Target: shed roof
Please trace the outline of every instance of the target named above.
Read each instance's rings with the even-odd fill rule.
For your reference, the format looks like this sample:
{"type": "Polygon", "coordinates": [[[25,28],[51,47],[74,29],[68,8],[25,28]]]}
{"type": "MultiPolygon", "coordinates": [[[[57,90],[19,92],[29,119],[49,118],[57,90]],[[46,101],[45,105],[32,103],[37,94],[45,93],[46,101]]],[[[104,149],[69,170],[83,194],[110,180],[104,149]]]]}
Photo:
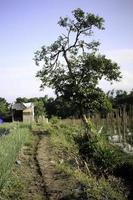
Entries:
{"type": "Polygon", "coordinates": [[[12,109],[15,110],[25,110],[25,109],[33,107],[33,103],[31,102],[27,103],[16,103],[12,105],[12,109]]]}
{"type": "Polygon", "coordinates": [[[27,102],[29,103],[24,103],[22,104],[26,107],[25,108],[33,107],[33,103],[31,102],[27,102]]]}
{"type": "Polygon", "coordinates": [[[25,109],[25,105],[24,107],[23,103],[16,103],[12,105],[12,109],[15,110],[24,110],[25,109]]]}

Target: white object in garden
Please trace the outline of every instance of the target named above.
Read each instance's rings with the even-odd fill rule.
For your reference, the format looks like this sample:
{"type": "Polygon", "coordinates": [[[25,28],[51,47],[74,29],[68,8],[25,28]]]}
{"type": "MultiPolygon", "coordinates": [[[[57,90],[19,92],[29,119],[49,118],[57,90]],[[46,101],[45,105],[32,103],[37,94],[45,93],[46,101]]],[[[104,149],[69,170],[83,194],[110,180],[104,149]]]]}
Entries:
{"type": "Polygon", "coordinates": [[[123,151],[127,153],[133,153],[133,146],[129,145],[131,144],[125,143],[124,146],[123,151]]]}
{"type": "Polygon", "coordinates": [[[120,135],[111,135],[113,136],[109,136],[108,138],[110,142],[115,143],[119,143],[120,141],[121,139],[122,141],[122,136],[120,135]]]}
{"type": "Polygon", "coordinates": [[[98,132],[98,134],[101,134],[103,127],[102,125],[98,132]]]}

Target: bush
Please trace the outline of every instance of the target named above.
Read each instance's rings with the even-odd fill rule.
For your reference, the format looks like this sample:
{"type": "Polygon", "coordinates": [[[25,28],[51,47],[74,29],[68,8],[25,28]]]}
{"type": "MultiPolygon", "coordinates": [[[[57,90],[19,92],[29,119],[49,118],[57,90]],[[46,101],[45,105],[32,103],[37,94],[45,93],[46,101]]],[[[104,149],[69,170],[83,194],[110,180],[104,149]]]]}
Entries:
{"type": "Polygon", "coordinates": [[[75,138],[75,142],[78,144],[79,148],[79,152],[83,158],[84,159],[87,161],[93,161],[96,166],[96,167],[101,169],[101,173],[105,171],[109,173],[112,173],[114,169],[115,168],[120,164],[122,152],[115,147],[109,144],[107,140],[102,135],[95,138],[95,140],[90,140],[92,139],[88,138],[87,134],[83,134],[85,135],[79,135],[76,137],[75,138]]]}
{"type": "Polygon", "coordinates": [[[59,118],[56,116],[52,116],[50,120],[51,125],[52,124],[56,124],[60,122],[60,118],[59,118]]]}

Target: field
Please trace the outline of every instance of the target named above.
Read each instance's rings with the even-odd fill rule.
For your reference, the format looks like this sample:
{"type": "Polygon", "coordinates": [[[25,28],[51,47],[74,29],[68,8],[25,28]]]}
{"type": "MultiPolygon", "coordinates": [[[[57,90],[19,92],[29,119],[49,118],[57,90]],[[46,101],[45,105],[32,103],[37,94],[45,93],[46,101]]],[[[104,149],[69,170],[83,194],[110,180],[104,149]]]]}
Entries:
{"type": "MultiPolygon", "coordinates": [[[[132,182],[133,159],[132,155],[124,153],[122,149],[116,146],[109,143],[107,135],[103,131],[97,135],[96,141],[92,143],[91,142],[85,133],[85,130],[81,121],[82,120],[72,120],[68,119],[63,121],[55,117],[51,119],[49,124],[39,123],[38,128],[42,132],[48,133],[50,141],[50,151],[52,152],[51,159],[55,166],[58,172],[65,174],[67,183],[67,189],[64,185],[64,190],[66,191],[71,187],[71,192],[69,191],[65,198],[68,199],[81,199],[81,195],[85,199],[95,199],[99,200],[108,199],[132,199],[132,196],[129,190],[130,186],[130,181],[132,182]],[[124,182],[128,180],[124,176],[123,169],[128,173],[128,176],[132,179],[127,183],[124,182]]],[[[37,127],[33,128],[37,129],[37,127]]]]}
{"type": "Polygon", "coordinates": [[[42,121],[33,124],[15,123],[5,124],[0,126],[1,133],[6,133],[0,137],[0,161],[1,165],[0,170],[0,186],[1,188],[0,199],[8,200],[15,199],[17,200],[22,199],[36,200],[47,199],[63,199],[70,200],[68,199],[109,200],[123,200],[132,199],[132,187],[131,187],[133,180],[132,174],[133,170],[133,156],[124,152],[123,149],[109,142],[107,132],[103,124],[97,124],[96,128],[92,122],[92,127],[93,131],[96,131],[96,140],[92,142],[89,139],[81,120],[71,119],[61,120],[56,117],[52,117],[48,123],[42,121]],[[99,131],[101,127],[103,127],[101,131],[99,131]]]}

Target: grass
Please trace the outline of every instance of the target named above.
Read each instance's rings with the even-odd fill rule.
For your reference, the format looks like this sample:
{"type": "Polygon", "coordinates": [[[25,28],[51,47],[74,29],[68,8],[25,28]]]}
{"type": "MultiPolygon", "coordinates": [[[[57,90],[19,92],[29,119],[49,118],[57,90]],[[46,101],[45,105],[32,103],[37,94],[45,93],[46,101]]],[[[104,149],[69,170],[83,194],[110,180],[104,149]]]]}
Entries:
{"type": "MultiPolygon", "coordinates": [[[[39,122],[38,124],[32,124],[32,128],[30,124],[7,124],[0,126],[3,128],[10,129],[10,134],[0,138],[0,186],[2,190],[7,197],[12,196],[13,197],[9,199],[20,199],[17,197],[22,196],[21,191],[25,191],[25,183],[21,180],[16,177],[9,177],[12,168],[16,160],[18,154],[23,145],[30,145],[32,136],[31,135],[30,129],[36,132],[44,132],[49,134],[50,142],[52,147],[51,149],[53,157],[52,160],[54,160],[57,171],[61,172],[68,176],[72,179],[72,188],[70,197],[69,196],[65,199],[74,199],[76,198],[71,198],[80,195],[77,199],[100,200],[127,200],[127,190],[124,186],[120,179],[112,175],[108,174],[104,174],[100,173],[100,177],[99,174],[102,166],[97,167],[92,160],[99,158],[99,162],[102,163],[109,161],[109,165],[114,160],[112,156],[114,153],[109,148],[106,143],[106,138],[98,136],[98,142],[90,147],[86,146],[86,154],[89,150],[92,150],[92,153],[89,158],[85,160],[81,154],[81,146],[84,148],[85,143],[87,139],[83,138],[84,134],[84,129],[81,122],[76,123],[76,121],[72,122],[72,124],[70,120],[61,121],[56,118],[50,119],[50,123],[39,122]],[[73,183],[75,183],[79,186],[77,190],[73,189],[73,183]],[[93,155],[93,150],[96,150],[95,145],[98,145],[98,150],[100,154],[94,151],[93,155]],[[8,190],[4,189],[3,185],[7,185],[8,190]],[[74,192],[79,190],[80,190],[79,195],[74,192]],[[5,192],[9,191],[9,194],[5,192]],[[78,140],[75,139],[78,138],[78,140]]],[[[108,169],[108,164],[104,166],[108,169]]],[[[86,143],[88,145],[90,143],[86,143]]],[[[87,157],[87,153],[85,156],[87,157]]]]}
{"type": "MultiPolygon", "coordinates": [[[[18,200],[23,199],[25,190],[25,185],[26,183],[21,179],[20,178],[20,177],[15,174],[14,174],[10,176],[10,180],[8,180],[8,181],[4,187],[3,186],[0,192],[0,199],[3,200],[18,200]]],[[[28,185],[27,186],[28,188],[28,185]]]]}
{"type": "Polygon", "coordinates": [[[6,165],[7,167],[7,172],[6,174],[5,172],[5,177],[3,177],[3,172],[2,171],[3,183],[0,189],[0,200],[28,200],[26,199],[40,200],[44,199],[43,192],[41,189],[41,185],[38,173],[34,159],[35,154],[34,156],[37,140],[38,140],[38,136],[32,134],[31,127],[36,125],[35,124],[29,125],[31,124],[21,123],[15,123],[11,124],[5,124],[3,128],[5,127],[10,129],[10,134],[1,138],[0,137],[0,141],[4,146],[7,152],[6,152],[8,156],[6,158],[5,162],[3,162],[3,169],[6,165]],[[14,161],[19,160],[20,164],[18,164],[14,161]],[[9,156],[12,156],[12,159],[10,160],[9,156]],[[10,163],[10,167],[7,165],[7,163],[10,163]],[[8,166],[9,167],[9,172],[8,170],[8,166]],[[9,150],[8,148],[9,145],[9,150]]]}
{"type": "Polygon", "coordinates": [[[21,149],[23,145],[30,145],[31,139],[31,133],[28,127],[30,125],[23,124],[25,125],[20,124],[12,123],[10,124],[6,124],[1,126],[0,128],[5,128],[10,130],[10,133],[7,135],[0,137],[0,188],[2,188],[7,182],[8,181],[11,170],[17,158],[18,154],[21,149]]]}
{"type": "MultiPolygon", "coordinates": [[[[103,175],[102,177],[98,179],[92,174],[90,174],[88,175],[81,170],[77,169],[75,169],[64,163],[62,164],[57,164],[57,166],[58,170],[64,172],[68,175],[72,177],[73,177],[74,180],[80,183],[80,184],[84,186],[84,193],[86,193],[87,197],[87,199],[98,200],[103,200],[107,199],[114,200],[125,200],[126,198],[126,196],[124,196],[124,187],[120,182],[120,181],[112,176],[108,177],[108,181],[103,175]]],[[[81,194],[84,195],[86,194],[81,194]]]]}
{"type": "Polygon", "coordinates": [[[6,182],[0,191],[0,200],[25,200],[29,199],[36,200],[40,200],[44,199],[43,195],[43,191],[40,191],[40,185],[41,185],[36,167],[35,163],[34,162],[34,152],[36,145],[37,140],[38,138],[37,137],[32,135],[32,140],[30,140],[30,144],[28,141],[27,145],[29,146],[24,146],[19,153],[19,154],[17,157],[17,159],[21,162],[20,165],[14,164],[16,165],[13,165],[10,175],[7,180],[6,182]]]}
{"type": "MultiPolygon", "coordinates": [[[[84,130],[82,124],[76,123],[71,124],[69,120],[67,125],[67,121],[63,122],[59,120],[52,119],[48,129],[48,126],[47,129],[48,133],[49,131],[51,144],[53,151],[53,159],[55,160],[57,169],[62,172],[69,176],[76,182],[83,186],[83,192],[82,196],[86,199],[97,200],[127,200],[127,191],[121,181],[121,180],[112,175],[106,174],[106,176],[102,175],[98,176],[101,169],[100,165],[98,169],[94,162],[93,164],[88,160],[83,159],[80,153],[80,146],[75,139],[76,138],[83,135],[84,130]]],[[[100,155],[100,160],[105,157],[106,158],[105,162],[109,161],[110,157],[112,156],[111,151],[107,152],[108,148],[106,149],[106,140],[101,139],[99,144],[98,142],[98,146],[100,146],[100,152],[106,150],[105,153],[106,155],[100,155]]],[[[80,141],[83,140],[81,136],[80,141]]],[[[95,159],[98,155],[95,155],[95,159]]],[[[90,160],[94,158],[92,157],[90,160]]],[[[111,160],[112,163],[112,157],[111,160]]],[[[104,161],[101,162],[104,163],[104,161]]]]}

